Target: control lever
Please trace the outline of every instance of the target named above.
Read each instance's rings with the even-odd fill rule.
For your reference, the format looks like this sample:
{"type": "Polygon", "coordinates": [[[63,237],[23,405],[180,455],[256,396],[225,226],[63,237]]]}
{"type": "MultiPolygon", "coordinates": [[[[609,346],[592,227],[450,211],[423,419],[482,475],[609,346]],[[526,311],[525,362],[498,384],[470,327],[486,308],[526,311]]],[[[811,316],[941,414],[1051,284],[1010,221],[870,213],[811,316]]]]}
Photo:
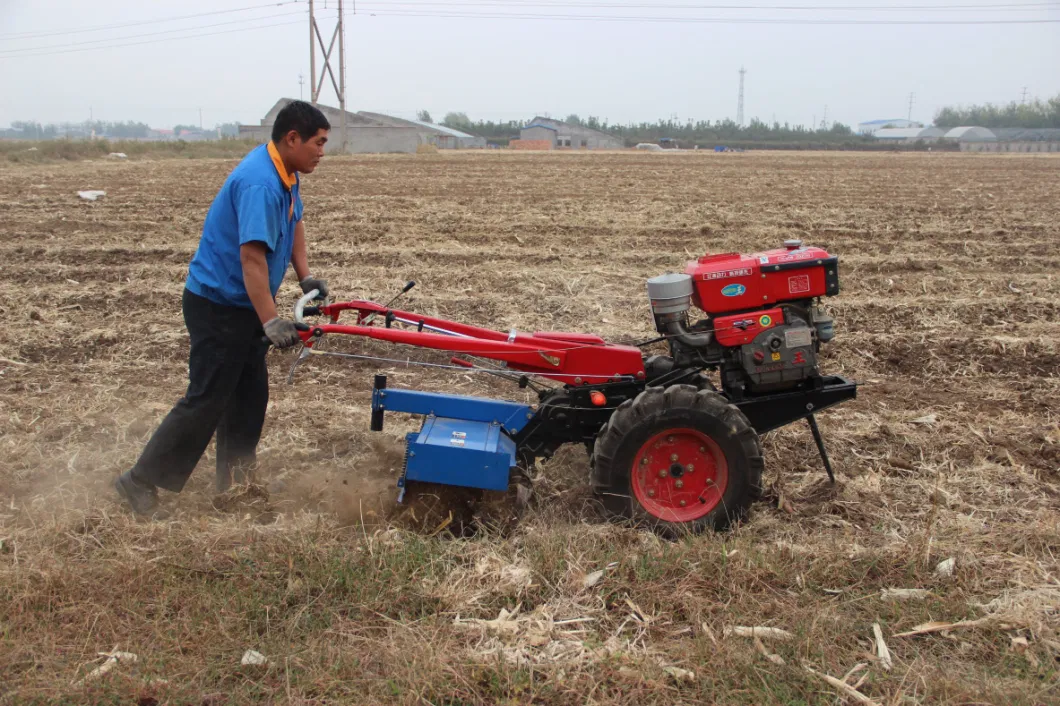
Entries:
{"type": "MultiPolygon", "coordinates": [[[[384,309],[389,309],[390,306],[414,287],[416,286],[416,281],[408,281],[401,290],[384,305],[384,309]]],[[[371,323],[379,312],[374,312],[365,319],[362,323],[362,325],[367,325],[371,323]]]]}

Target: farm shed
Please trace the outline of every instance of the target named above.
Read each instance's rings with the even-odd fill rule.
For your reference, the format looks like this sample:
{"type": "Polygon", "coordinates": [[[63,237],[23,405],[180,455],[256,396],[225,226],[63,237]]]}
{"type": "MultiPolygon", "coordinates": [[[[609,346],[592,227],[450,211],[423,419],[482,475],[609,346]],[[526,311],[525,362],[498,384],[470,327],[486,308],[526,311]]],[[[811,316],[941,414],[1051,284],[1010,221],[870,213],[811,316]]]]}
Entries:
{"type": "Polygon", "coordinates": [[[961,147],[962,151],[986,152],[1054,152],[1060,152],[1060,129],[997,128],[992,131],[997,138],[997,142],[990,142],[962,143],[961,147]]]}
{"type": "Polygon", "coordinates": [[[877,119],[859,123],[857,127],[857,133],[863,135],[873,135],[880,130],[894,128],[909,128],[920,127],[920,124],[907,119],[877,119]]]}
{"type": "Polygon", "coordinates": [[[969,143],[996,142],[997,136],[987,128],[971,126],[954,127],[944,134],[944,139],[958,142],[963,144],[969,143]]]}
{"type": "Polygon", "coordinates": [[[872,136],[879,141],[903,144],[912,144],[918,142],[936,142],[946,133],[943,129],[932,127],[924,128],[914,127],[912,128],[886,128],[875,131],[872,136]]]}
{"type": "Polygon", "coordinates": [[[420,144],[429,144],[441,149],[477,149],[486,147],[486,139],[441,125],[359,110],[358,115],[374,120],[386,125],[405,127],[410,127],[416,130],[418,139],[420,144]]]}
{"type": "Polygon", "coordinates": [[[549,140],[552,148],[591,149],[621,149],[625,147],[622,140],[604,132],[583,126],[570,124],[563,121],[537,116],[525,127],[520,130],[520,140],[549,140]]]}
{"type": "MultiPolygon", "coordinates": [[[[368,117],[363,114],[346,111],[347,137],[346,153],[414,153],[419,143],[418,135],[415,127],[394,125],[368,117]]],[[[264,141],[268,139],[277,114],[284,107],[295,99],[281,98],[266,114],[259,126],[240,126],[240,137],[250,137],[264,141]]],[[[337,108],[320,104],[316,104],[331,123],[332,128],[328,150],[334,152],[340,150],[341,136],[342,112],[337,108]]]]}

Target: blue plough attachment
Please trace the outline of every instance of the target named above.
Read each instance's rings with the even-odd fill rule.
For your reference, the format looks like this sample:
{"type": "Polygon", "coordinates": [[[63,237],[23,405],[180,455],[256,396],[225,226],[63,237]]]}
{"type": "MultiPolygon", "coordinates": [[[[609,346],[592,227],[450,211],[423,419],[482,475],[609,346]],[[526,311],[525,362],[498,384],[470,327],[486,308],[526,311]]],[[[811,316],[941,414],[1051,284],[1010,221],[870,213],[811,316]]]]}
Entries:
{"type": "Polygon", "coordinates": [[[402,501],[408,480],[500,491],[508,490],[511,469],[517,465],[517,447],[511,436],[523,429],[535,416],[533,409],[527,405],[493,399],[386,388],[386,376],[376,375],[373,393],[371,430],[382,431],[384,411],[411,413],[425,417],[421,430],[406,435],[405,465],[398,481],[402,501]]]}

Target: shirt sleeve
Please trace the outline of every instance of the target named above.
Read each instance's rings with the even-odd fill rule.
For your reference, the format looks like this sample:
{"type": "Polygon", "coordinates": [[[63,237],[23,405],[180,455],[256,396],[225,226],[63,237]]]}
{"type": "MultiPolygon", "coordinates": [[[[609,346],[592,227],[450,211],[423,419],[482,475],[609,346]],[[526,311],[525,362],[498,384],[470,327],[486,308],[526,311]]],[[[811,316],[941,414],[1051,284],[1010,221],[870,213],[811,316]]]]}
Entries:
{"type": "Polygon", "coordinates": [[[282,231],[279,219],[281,205],[275,195],[264,186],[250,185],[243,189],[236,204],[239,240],[240,246],[254,241],[264,243],[270,252],[275,250],[282,231]]]}

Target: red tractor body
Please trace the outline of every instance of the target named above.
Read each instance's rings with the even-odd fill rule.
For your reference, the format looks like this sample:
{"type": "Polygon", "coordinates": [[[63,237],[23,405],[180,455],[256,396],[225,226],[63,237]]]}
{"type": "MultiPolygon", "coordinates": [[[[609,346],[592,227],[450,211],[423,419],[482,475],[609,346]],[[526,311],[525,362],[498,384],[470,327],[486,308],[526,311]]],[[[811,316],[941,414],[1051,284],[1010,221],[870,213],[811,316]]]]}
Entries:
{"type": "Polygon", "coordinates": [[[694,285],[693,303],[702,311],[711,314],[752,310],[788,301],[797,301],[838,294],[837,258],[819,247],[789,247],[748,255],[735,253],[707,255],[687,264],[685,273],[692,277],[694,285]]]}
{"type": "MultiPolygon", "coordinates": [[[[327,317],[331,321],[304,327],[302,360],[311,353],[368,358],[314,348],[326,334],[350,335],[461,354],[448,364],[424,363],[433,367],[476,371],[508,379],[538,394],[533,404],[388,388],[385,375],[375,376],[371,428],[382,432],[385,411],[424,415],[424,427],[406,436],[406,462],[397,484],[432,482],[491,491],[528,484],[531,470],[565,444],[583,445],[590,454],[590,482],[605,508],[612,513],[656,528],[670,536],[724,526],[741,517],[762,491],[763,452],[758,435],[805,418],[830,478],[832,472],[814,414],[856,397],[856,383],[819,370],[819,351],[835,337],[834,321],[821,300],[839,293],[838,259],[823,249],[788,240],[783,248],[751,254],[708,255],[687,263],[684,273],[665,273],[646,281],[648,299],[658,336],[634,345],[609,343],[597,335],[581,333],[500,331],[447,320],[368,301],[351,301],[305,307],[318,292],[308,292],[295,308],[295,320],[303,326],[303,315],[327,317]],[[347,324],[338,323],[343,312],[353,314],[347,324]]],[[[377,358],[383,362],[408,364],[408,360],[377,358]]]]}

